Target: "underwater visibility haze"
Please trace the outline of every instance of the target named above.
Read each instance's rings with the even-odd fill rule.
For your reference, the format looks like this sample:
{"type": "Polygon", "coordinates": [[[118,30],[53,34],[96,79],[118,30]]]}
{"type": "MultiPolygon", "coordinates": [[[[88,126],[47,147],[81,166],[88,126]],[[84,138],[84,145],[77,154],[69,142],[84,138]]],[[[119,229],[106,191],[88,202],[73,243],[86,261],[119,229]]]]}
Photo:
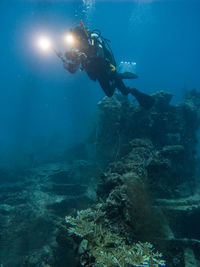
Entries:
{"type": "Polygon", "coordinates": [[[111,46],[118,64],[122,61],[137,62],[136,69],[140,79],[131,81],[131,85],[143,91],[152,93],[158,90],[167,90],[180,99],[183,89],[199,88],[199,50],[200,38],[198,33],[200,21],[199,16],[200,3],[196,1],[68,1],[8,1],[1,0],[1,21],[2,36],[1,49],[2,53],[1,60],[1,108],[2,120],[1,143],[3,154],[1,158],[5,159],[5,153],[11,159],[15,149],[18,159],[20,154],[32,153],[41,154],[39,147],[44,150],[49,149],[48,155],[57,153],[65,146],[87,136],[87,131],[97,103],[104,95],[99,85],[90,81],[84,73],[70,74],[64,70],[61,63],[53,53],[41,53],[36,45],[37,39],[40,35],[50,36],[56,48],[64,50],[65,46],[62,36],[81,20],[92,29],[100,29],[103,36],[111,40],[111,46]],[[59,138],[61,143],[51,145],[53,141],[57,143],[59,138]]]}
{"type": "Polygon", "coordinates": [[[1,120],[0,145],[0,267],[29,267],[128,266],[200,266],[200,233],[199,229],[200,215],[200,159],[199,155],[200,97],[200,0],[131,0],[127,1],[79,0],[0,0],[1,50],[0,108],[1,120]],[[70,50],[73,45],[66,42],[66,36],[79,24],[87,38],[91,32],[100,34],[96,40],[101,50],[105,42],[107,51],[114,55],[117,65],[109,60],[110,72],[134,74],[136,79],[123,79],[127,89],[135,88],[127,97],[121,93],[119,76],[112,76],[115,83],[119,85],[112,97],[105,95],[99,74],[96,83],[85,66],[86,50],[78,55],[83,69],[79,69],[74,73],[63,67],[69,58],[65,58],[65,52],[70,50]],[[153,100],[148,106],[142,105],[143,98],[153,100]]]}

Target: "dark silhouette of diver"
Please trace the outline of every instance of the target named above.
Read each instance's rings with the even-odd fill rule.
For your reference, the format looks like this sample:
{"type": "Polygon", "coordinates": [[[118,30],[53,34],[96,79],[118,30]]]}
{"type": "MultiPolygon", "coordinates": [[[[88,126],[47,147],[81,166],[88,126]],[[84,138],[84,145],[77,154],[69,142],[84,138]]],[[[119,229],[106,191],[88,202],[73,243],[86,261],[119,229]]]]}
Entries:
{"type": "Polygon", "coordinates": [[[70,50],[65,53],[65,57],[64,59],[60,53],[56,54],[62,59],[64,68],[68,70],[71,73],[75,73],[78,69],[85,70],[91,80],[98,81],[103,90],[108,97],[111,97],[114,93],[115,89],[118,88],[123,95],[131,94],[136,98],[140,105],[147,109],[151,108],[155,100],[150,96],[143,93],[134,88],[126,87],[122,79],[134,79],[138,77],[133,73],[128,72],[122,73],[118,73],[116,69],[116,62],[113,54],[108,42],[110,41],[102,37],[99,30],[92,30],[94,31],[87,30],[82,22],[79,23],[81,24],[75,27],[70,30],[71,37],[72,37],[74,42],[73,46],[70,50]]]}

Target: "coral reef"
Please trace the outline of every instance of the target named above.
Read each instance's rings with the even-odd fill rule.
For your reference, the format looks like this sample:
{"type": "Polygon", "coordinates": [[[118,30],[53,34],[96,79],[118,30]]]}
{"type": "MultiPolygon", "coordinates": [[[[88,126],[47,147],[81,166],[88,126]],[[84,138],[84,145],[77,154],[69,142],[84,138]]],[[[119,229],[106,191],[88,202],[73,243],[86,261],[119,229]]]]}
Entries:
{"type": "Polygon", "coordinates": [[[162,254],[154,251],[153,246],[147,242],[143,243],[139,242],[135,244],[127,244],[125,238],[124,239],[116,233],[112,232],[109,228],[105,226],[105,212],[101,212],[101,205],[97,205],[96,209],[90,209],[79,211],[76,217],[67,216],[65,220],[68,226],[69,223],[68,233],[75,237],[79,237],[81,241],[79,247],[78,252],[80,256],[80,261],[82,266],[93,266],[97,267],[110,266],[110,267],[115,266],[123,267],[134,266],[150,266],[154,267],[165,266],[165,262],[162,258],[162,254]]]}
{"type": "Polygon", "coordinates": [[[178,267],[189,266],[200,267],[200,233],[199,229],[200,207],[200,191],[196,185],[200,185],[199,174],[199,160],[196,156],[197,144],[197,134],[200,124],[200,95],[195,89],[187,93],[184,101],[176,105],[169,104],[173,95],[162,91],[154,94],[155,105],[148,111],[129,102],[127,98],[117,94],[110,98],[104,98],[99,104],[99,119],[93,131],[88,140],[89,144],[81,144],[65,153],[61,162],[46,164],[32,168],[20,174],[23,178],[14,183],[13,174],[0,170],[4,181],[0,186],[0,224],[1,228],[0,241],[0,265],[7,267],[39,267],[43,266],[60,267],[76,267],[84,266],[88,267],[141,266],[159,266],[178,267]],[[95,151],[95,159],[86,151],[86,147],[91,151],[95,151]]]}
{"type": "Polygon", "coordinates": [[[162,235],[160,220],[157,219],[162,216],[151,206],[149,198],[146,183],[148,174],[146,170],[146,162],[154,156],[153,147],[150,141],[141,139],[137,139],[132,142],[133,149],[129,154],[120,161],[110,164],[107,172],[102,174],[102,179],[97,188],[97,197],[102,200],[91,209],[84,210],[77,213],[76,217],[70,216],[66,217],[64,226],[65,230],[73,239],[79,249],[83,241],[87,243],[87,247],[82,255],[80,255],[80,261],[82,266],[165,266],[160,253],[154,253],[150,244],[144,241],[153,240],[157,237],[162,235]],[[137,243],[139,240],[144,242],[137,243]]]}
{"type": "Polygon", "coordinates": [[[138,106],[132,105],[127,99],[117,94],[112,98],[104,98],[99,104],[99,122],[96,127],[93,136],[90,137],[90,142],[95,147],[97,160],[104,166],[108,166],[109,163],[120,159],[129,153],[132,149],[131,142],[137,139],[149,140],[155,149],[155,154],[153,160],[149,159],[148,167],[149,177],[154,185],[158,185],[157,193],[161,195],[166,194],[166,188],[168,188],[167,193],[173,192],[178,194],[178,186],[186,181],[188,186],[192,191],[195,181],[195,159],[197,144],[197,133],[200,124],[199,107],[199,94],[195,90],[188,92],[185,101],[176,105],[170,105],[172,95],[163,91],[154,94],[155,104],[152,109],[148,111],[138,106]]]}
{"type": "Polygon", "coordinates": [[[71,227],[68,230],[69,234],[72,235],[79,236],[77,237],[83,238],[91,234],[95,234],[93,233],[96,232],[96,226],[97,228],[96,221],[98,220],[106,214],[100,210],[101,209],[93,211],[89,208],[90,209],[78,211],[76,218],[72,217],[73,216],[68,216],[65,218],[65,222],[68,224],[69,223],[71,227]]]}
{"type": "MultiPolygon", "coordinates": [[[[166,260],[166,266],[181,266],[189,261],[189,257],[193,256],[193,262],[198,262],[197,258],[199,254],[198,240],[187,238],[181,238],[186,235],[183,233],[175,237],[178,207],[175,208],[174,216],[171,209],[167,203],[171,202],[171,206],[180,206],[180,197],[188,203],[188,208],[184,210],[184,215],[188,214],[187,211],[194,207],[196,215],[200,210],[195,201],[186,200],[195,191],[196,141],[196,136],[199,125],[199,102],[194,92],[188,93],[185,102],[175,105],[170,105],[172,96],[165,92],[160,92],[154,95],[155,105],[149,112],[138,106],[132,105],[127,99],[117,95],[110,99],[105,97],[99,104],[99,121],[93,134],[94,140],[90,135],[90,142],[94,144],[98,161],[102,166],[107,168],[101,175],[101,180],[97,188],[98,204],[91,209],[80,211],[75,217],[67,215],[64,227],[66,236],[70,236],[75,241],[81,266],[161,266],[165,265],[160,253],[152,251],[152,242],[163,252],[166,260]],[[174,199],[174,204],[166,198],[174,199]]],[[[199,194],[196,199],[200,199],[199,194]]]]}

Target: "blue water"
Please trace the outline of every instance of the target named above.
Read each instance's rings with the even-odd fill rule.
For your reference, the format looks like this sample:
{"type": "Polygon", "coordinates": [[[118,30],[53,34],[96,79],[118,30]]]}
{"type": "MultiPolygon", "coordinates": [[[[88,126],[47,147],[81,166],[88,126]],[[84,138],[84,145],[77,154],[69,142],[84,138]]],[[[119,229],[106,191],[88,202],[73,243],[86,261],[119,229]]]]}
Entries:
{"type": "Polygon", "coordinates": [[[117,62],[124,61],[137,62],[136,69],[139,79],[129,84],[147,93],[152,93],[158,90],[166,90],[174,94],[174,102],[179,101],[185,89],[200,88],[200,54],[199,50],[200,44],[200,2],[191,0],[175,1],[89,1],[61,1],[1,0],[0,5],[1,14],[0,18],[1,36],[0,49],[1,53],[0,106],[1,129],[0,134],[0,164],[16,164],[24,161],[27,156],[32,153],[39,159],[44,160],[61,154],[71,144],[80,142],[86,138],[94,122],[97,103],[105,96],[98,84],[89,80],[85,73],[69,74],[63,68],[61,63],[53,53],[42,54],[36,47],[36,38],[43,33],[51,37],[57,49],[65,49],[61,36],[82,19],[88,27],[100,29],[103,35],[111,40],[111,45],[116,58],[117,62]]]}

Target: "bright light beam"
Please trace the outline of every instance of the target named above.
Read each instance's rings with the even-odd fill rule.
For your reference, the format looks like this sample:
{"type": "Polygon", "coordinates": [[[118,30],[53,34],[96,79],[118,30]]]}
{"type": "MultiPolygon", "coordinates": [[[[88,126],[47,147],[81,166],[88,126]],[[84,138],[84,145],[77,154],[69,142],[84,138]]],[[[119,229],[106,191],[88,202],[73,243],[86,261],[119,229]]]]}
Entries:
{"type": "Polygon", "coordinates": [[[75,41],[73,35],[69,34],[67,35],[66,36],[66,40],[68,44],[73,45],[75,41]]]}
{"type": "Polygon", "coordinates": [[[38,45],[41,50],[46,51],[48,51],[51,47],[52,49],[52,44],[50,39],[46,37],[40,37],[38,40],[38,45]]]}

